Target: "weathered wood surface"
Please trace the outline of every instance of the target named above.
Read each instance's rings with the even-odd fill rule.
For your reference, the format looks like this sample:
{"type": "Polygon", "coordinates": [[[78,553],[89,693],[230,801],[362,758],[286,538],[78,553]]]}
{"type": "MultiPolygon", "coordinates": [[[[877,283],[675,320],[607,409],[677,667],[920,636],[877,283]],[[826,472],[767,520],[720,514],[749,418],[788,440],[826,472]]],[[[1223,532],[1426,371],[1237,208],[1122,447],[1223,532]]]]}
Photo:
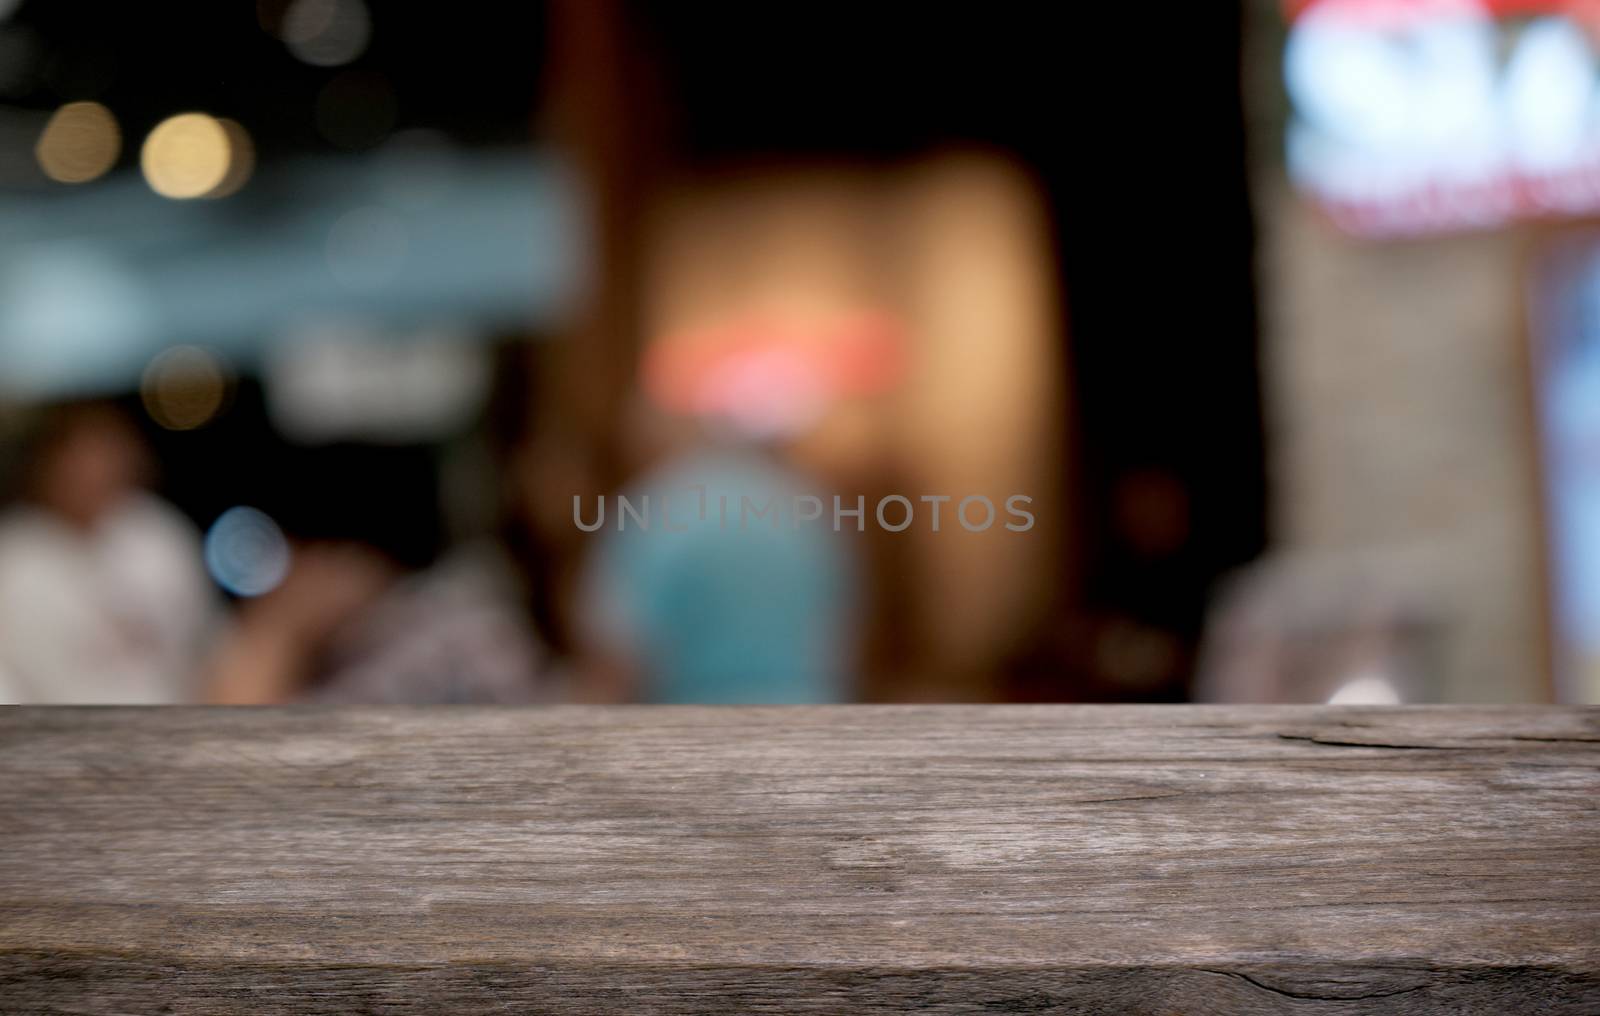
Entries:
{"type": "Polygon", "coordinates": [[[1600,710],[1125,707],[846,707],[775,709],[0,710],[0,1013],[775,1013],[1600,1013],[1600,710]]]}

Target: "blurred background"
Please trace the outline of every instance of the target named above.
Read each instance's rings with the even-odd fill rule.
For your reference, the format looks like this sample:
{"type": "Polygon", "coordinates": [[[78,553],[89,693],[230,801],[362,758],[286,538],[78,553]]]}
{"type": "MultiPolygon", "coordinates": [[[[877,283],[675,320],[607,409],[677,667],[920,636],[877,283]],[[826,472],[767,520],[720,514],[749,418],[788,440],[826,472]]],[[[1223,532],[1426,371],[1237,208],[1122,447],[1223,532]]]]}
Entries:
{"type": "Polygon", "coordinates": [[[374,0],[224,0],[167,6],[0,0],[0,701],[22,702],[816,702],[839,701],[1600,702],[1600,7],[1586,0],[1246,0],[1200,5],[949,8],[815,3],[787,13],[722,2],[379,3],[374,0]],[[728,524],[712,506],[775,503],[778,517],[728,524]],[[967,525],[974,498],[997,510],[992,525],[967,525]]]}

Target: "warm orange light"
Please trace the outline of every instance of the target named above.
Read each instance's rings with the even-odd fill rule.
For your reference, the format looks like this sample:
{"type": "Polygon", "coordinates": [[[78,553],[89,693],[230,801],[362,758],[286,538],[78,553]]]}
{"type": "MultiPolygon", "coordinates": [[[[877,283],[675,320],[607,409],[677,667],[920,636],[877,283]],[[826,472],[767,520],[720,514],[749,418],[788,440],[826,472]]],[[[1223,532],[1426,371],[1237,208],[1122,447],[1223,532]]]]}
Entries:
{"type": "Polygon", "coordinates": [[[225,403],[228,386],[227,373],[215,356],[203,349],[192,346],[179,346],[168,350],[157,356],[145,370],[141,384],[141,398],[147,411],[155,422],[169,430],[191,430],[203,426],[215,417],[225,403]]]}
{"type": "Polygon", "coordinates": [[[253,172],[255,161],[254,145],[248,132],[237,122],[231,119],[223,118],[218,121],[227,136],[229,151],[228,168],[222,180],[210,191],[203,196],[207,198],[223,198],[237,192],[247,183],[253,172]]]}
{"type": "Polygon", "coordinates": [[[141,166],[147,182],[160,195],[176,199],[187,199],[208,196],[221,186],[228,177],[233,160],[233,151],[228,131],[220,121],[204,113],[193,112],[176,115],[161,122],[146,138],[141,153],[141,166]]]}
{"type": "Polygon", "coordinates": [[[54,181],[73,184],[87,182],[100,177],[113,166],[120,152],[120,132],[115,118],[106,107],[98,103],[85,101],[65,104],[52,115],[40,136],[35,148],[36,157],[43,172],[54,181]]]}

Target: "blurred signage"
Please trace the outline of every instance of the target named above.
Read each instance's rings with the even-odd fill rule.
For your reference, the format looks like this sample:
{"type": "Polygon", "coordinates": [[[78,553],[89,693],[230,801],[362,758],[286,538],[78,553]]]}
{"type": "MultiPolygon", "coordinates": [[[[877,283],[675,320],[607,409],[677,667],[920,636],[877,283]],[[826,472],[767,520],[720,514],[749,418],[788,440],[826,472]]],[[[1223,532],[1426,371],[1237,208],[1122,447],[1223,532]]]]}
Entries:
{"type": "Polygon", "coordinates": [[[1307,0],[1285,4],[1290,26],[1284,57],[1285,82],[1294,109],[1286,140],[1290,177],[1339,227],[1362,236],[1402,236],[1491,227],[1522,219],[1580,215],[1600,211],[1600,54],[1600,2],[1541,0],[1307,0]]]}
{"type": "Polygon", "coordinates": [[[0,195],[0,397],[53,397],[134,388],[151,357],[177,343],[224,351],[235,363],[248,364],[281,339],[299,337],[308,325],[329,322],[369,333],[405,334],[449,324],[470,335],[548,327],[559,321],[578,287],[586,234],[575,181],[560,158],[522,149],[455,151],[399,149],[371,159],[305,159],[261,169],[256,184],[223,202],[173,201],[155,195],[136,173],[112,174],[93,188],[0,195]]]}

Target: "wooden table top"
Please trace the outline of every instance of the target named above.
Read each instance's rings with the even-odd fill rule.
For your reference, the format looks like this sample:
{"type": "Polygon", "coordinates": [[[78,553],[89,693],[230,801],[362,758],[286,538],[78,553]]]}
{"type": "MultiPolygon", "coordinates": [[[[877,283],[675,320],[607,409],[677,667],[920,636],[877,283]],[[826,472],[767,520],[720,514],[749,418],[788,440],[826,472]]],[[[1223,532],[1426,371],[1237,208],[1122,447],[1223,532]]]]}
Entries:
{"type": "Polygon", "coordinates": [[[952,707],[441,709],[0,709],[0,1012],[11,1013],[1353,1013],[1600,1014],[1600,708],[952,707]]]}

